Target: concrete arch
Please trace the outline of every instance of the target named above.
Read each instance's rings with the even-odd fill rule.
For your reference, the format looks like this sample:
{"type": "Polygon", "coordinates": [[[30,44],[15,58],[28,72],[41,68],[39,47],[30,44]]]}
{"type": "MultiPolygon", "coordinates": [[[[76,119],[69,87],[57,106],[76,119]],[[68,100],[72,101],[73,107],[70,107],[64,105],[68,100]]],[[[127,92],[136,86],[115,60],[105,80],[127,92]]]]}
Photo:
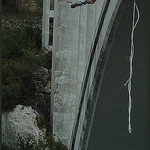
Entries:
{"type": "Polygon", "coordinates": [[[111,40],[111,35],[113,30],[115,19],[118,11],[119,15],[121,9],[123,4],[121,5],[122,0],[107,0],[97,1],[95,5],[85,6],[74,10],[70,9],[70,6],[65,3],[65,1],[56,0],[54,6],[55,4],[54,27],[54,41],[52,77],[52,102],[53,124],[53,132],[57,137],[58,139],[62,140],[65,145],[67,145],[70,150],[86,149],[86,144],[88,140],[88,133],[90,129],[90,123],[92,118],[93,112],[96,102],[96,98],[97,84],[100,84],[105,62],[109,51],[108,44],[111,40]]]}

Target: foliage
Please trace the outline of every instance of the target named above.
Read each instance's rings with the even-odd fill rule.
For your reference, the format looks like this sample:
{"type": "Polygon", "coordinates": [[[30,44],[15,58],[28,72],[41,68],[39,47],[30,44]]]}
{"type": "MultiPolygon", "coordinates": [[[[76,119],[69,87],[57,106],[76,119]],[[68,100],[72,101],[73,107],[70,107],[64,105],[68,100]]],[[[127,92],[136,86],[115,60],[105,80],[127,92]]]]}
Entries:
{"type": "MultiPolygon", "coordinates": [[[[9,150],[11,148],[3,143],[2,146],[2,150],[9,150]]],[[[13,150],[13,149],[12,148],[12,150],[13,150]]]]}
{"type": "MultiPolygon", "coordinates": [[[[56,141],[55,138],[55,136],[54,135],[50,135],[50,134],[46,136],[45,135],[44,139],[47,143],[47,147],[48,145],[50,149],[53,150],[67,150],[67,147],[65,145],[64,146],[60,140],[56,141]]],[[[41,144],[40,143],[40,145],[41,145],[41,144]]]]}
{"type": "Polygon", "coordinates": [[[38,8],[42,10],[43,6],[43,0],[36,0],[36,1],[38,8]]]}
{"type": "Polygon", "coordinates": [[[45,50],[45,53],[41,56],[40,57],[41,65],[46,68],[51,68],[52,66],[52,60],[51,62],[52,58],[52,52],[50,51],[46,52],[45,50]]]}
{"type": "Polygon", "coordinates": [[[37,121],[38,127],[42,129],[44,127],[45,123],[46,119],[45,121],[45,116],[43,114],[39,114],[38,118],[37,116],[37,121]]]}
{"type": "Polygon", "coordinates": [[[32,80],[32,70],[37,67],[39,66],[43,66],[49,69],[50,69],[51,63],[51,58],[48,59],[47,56],[52,55],[48,53],[46,56],[40,48],[40,43],[37,42],[41,41],[37,38],[38,34],[36,34],[36,30],[33,30],[31,26],[29,26],[21,29],[17,29],[9,33],[9,31],[5,29],[2,30],[3,37],[2,40],[2,69],[3,87],[2,85],[3,91],[3,101],[2,105],[3,111],[10,111],[14,109],[16,105],[20,104],[28,106],[32,106],[34,104],[35,98],[35,86],[32,80]]]}
{"type": "Polygon", "coordinates": [[[60,141],[55,141],[55,139],[54,135],[49,135],[51,134],[47,135],[42,138],[38,139],[38,142],[34,140],[31,136],[29,136],[26,138],[24,138],[18,135],[18,139],[16,143],[17,144],[9,145],[11,146],[7,146],[4,144],[3,143],[2,150],[45,150],[47,148],[53,150],[67,150],[67,147],[63,145],[61,141],[59,140],[60,141]]]}
{"type": "Polygon", "coordinates": [[[13,17],[11,16],[15,17],[13,16],[19,17],[19,16],[24,18],[34,16],[42,16],[43,4],[43,0],[29,0],[25,1],[21,0],[2,0],[2,15],[6,16],[10,16],[13,17]],[[31,11],[28,7],[29,7],[30,3],[32,3],[32,1],[35,2],[35,6],[37,6],[35,10],[31,11]],[[25,3],[27,4],[24,4],[25,3]]]}

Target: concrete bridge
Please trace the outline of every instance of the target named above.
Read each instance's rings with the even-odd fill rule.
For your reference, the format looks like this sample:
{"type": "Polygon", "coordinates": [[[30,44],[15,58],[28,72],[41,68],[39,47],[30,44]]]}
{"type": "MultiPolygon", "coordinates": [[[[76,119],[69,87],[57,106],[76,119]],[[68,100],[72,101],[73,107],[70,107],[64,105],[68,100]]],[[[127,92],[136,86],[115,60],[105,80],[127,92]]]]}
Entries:
{"type": "Polygon", "coordinates": [[[67,145],[69,149],[74,150],[82,149],[86,149],[93,112],[97,99],[97,89],[101,83],[106,60],[109,52],[109,46],[111,42],[111,38],[116,19],[117,13],[121,7],[121,0],[97,0],[94,5],[88,5],[75,9],[71,9],[69,4],[67,4],[65,0],[55,0],[54,7],[54,26],[53,49],[53,56],[52,79],[52,104],[53,128],[53,132],[57,137],[59,139],[63,141],[63,143],[67,145]]]}
{"type": "MultiPolygon", "coordinates": [[[[127,1],[117,0],[97,0],[94,5],[88,5],[74,9],[71,9],[69,4],[67,4],[65,0],[55,0],[54,5],[54,23],[53,46],[53,56],[51,92],[51,104],[52,126],[53,132],[58,139],[62,140],[64,144],[68,146],[69,150],[82,150],[87,149],[88,141],[96,105],[99,94],[98,92],[102,81],[106,63],[109,54],[110,48],[116,27],[118,23],[119,18],[122,13],[122,9],[127,1]]],[[[49,0],[46,1],[50,2],[49,0]]]]}

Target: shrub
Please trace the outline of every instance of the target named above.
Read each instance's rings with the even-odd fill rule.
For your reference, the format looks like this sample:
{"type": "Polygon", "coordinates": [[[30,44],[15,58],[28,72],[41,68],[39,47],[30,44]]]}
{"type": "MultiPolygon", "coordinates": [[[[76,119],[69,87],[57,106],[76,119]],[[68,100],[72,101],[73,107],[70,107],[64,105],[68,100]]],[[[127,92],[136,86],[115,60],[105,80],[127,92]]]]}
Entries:
{"type": "Polygon", "coordinates": [[[21,0],[2,0],[2,6],[3,4],[2,10],[2,14],[6,16],[9,16],[10,14],[10,17],[12,12],[13,14],[14,15],[23,16],[25,17],[26,15],[31,16],[42,16],[43,2],[43,0],[25,0],[27,1],[21,0]],[[33,7],[33,2],[36,5],[34,6],[33,7]]]}
{"type": "Polygon", "coordinates": [[[14,109],[16,105],[20,104],[23,105],[30,106],[34,105],[35,97],[35,90],[36,92],[35,86],[32,80],[32,70],[39,66],[48,67],[50,70],[51,64],[51,53],[43,54],[43,52],[39,47],[39,46],[36,41],[38,39],[31,26],[30,26],[19,29],[14,30],[10,33],[5,29],[3,29],[2,48],[2,69],[3,87],[2,85],[3,92],[3,96],[2,94],[3,100],[2,105],[3,111],[10,111],[14,109]]]}
{"type": "Polygon", "coordinates": [[[42,114],[40,114],[37,118],[37,123],[39,128],[42,129],[44,127],[45,123],[45,116],[42,114]]]}
{"type": "Polygon", "coordinates": [[[64,145],[62,143],[59,139],[59,141],[55,141],[54,136],[55,135],[50,135],[50,134],[46,136],[45,137],[38,140],[38,142],[34,140],[31,136],[29,136],[26,138],[22,137],[18,135],[18,139],[15,144],[7,146],[3,143],[2,148],[2,150],[45,150],[47,148],[53,150],[67,150],[67,147],[64,145]]]}

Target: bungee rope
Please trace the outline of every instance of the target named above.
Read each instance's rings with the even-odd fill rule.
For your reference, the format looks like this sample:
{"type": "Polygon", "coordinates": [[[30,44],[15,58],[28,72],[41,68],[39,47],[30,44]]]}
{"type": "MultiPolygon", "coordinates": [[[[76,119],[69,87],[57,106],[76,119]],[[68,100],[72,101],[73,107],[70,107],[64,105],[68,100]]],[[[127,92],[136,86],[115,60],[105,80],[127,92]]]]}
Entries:
{"type": "Polygon", "coordinates": [[[131,40],[131,53],[129,58],[130,66],[130,74],[129,78],[124,85],[124,86],[128,86],[128,93],[129,99],[128,114],[128,131],[131,135],[132,131],[131,122],[131,118],[132,102],[131,90],[132,86],[131,86],[133,71],[133,65],[134,49],[134,31],[139,21],[140,17],[140,13],[138,7],[136,3],[136,0],[134,0],[133,11],[133,20],[132,25],[131,40]],[[137,10],[137,19],[135,22],[135,14],[137,10]]]}

